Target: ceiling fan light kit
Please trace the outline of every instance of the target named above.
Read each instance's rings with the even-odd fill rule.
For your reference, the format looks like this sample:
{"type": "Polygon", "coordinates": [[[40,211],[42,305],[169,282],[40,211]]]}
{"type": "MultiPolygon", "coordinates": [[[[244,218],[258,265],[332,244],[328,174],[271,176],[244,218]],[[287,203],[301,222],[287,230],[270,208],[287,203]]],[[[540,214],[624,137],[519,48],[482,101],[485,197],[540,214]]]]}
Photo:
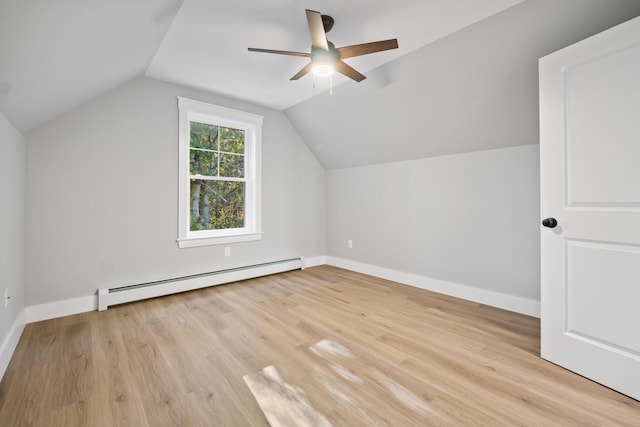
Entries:
{"type": "Polygon", "coordinates": [[[335,68],[332,64],[328,64],[316,63],[317,64],[313,66],[312,71],[316,77],[327,77],[331,76],[335,72],[335,68]]]}
{"type": "Polygon", "coordinates": [[[330,46],[328,51],[321,48],[312,47],[311,56],[312,72],[319,77],[326,77],[332,75],[335,70],[335,63],[340,60],[339,55],[335,49],[330,46]]]}
{"type": "Polygon", "coordinates": [[[334,19],[327,15],[322,15],[318,12],[306,9],[306,13],[312,44],[310,53],[254,48],[248,48],[249,51],[256,52],[269,53],[310,58],[310,62],[289,80],[297,80],[310,72],[315,76],[322,77],[331,76],[336,71],[357,82],[364,80],[365,76],[344,62],[343,59],[369,54],[392,49],[398,48],[397,39],[392,39],[337,48],[326,39],[326,33],[330,31],[334,23],[334,19]]]}

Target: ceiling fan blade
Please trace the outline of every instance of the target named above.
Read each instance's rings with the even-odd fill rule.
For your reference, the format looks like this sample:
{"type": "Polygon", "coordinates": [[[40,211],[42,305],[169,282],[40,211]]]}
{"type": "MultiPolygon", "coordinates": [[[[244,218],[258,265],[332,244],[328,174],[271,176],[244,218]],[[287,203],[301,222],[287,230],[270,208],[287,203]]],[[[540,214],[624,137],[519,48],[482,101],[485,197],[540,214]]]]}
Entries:
{"type": "Polygon", "coordinates": [[[348,77],[358,82],[363,81],[366,77],[350,66],[342,61],[336,61],[335,65],[335,70],[348,77]]]}
{"type": "Polygon", "coordinates": [[[374,53],[382,51],[394,49],[398,48],[398,44],[397,39],[391,39],[387,40],[380,41],[354,45],[338,48],[336,49],[339,53],[342,59],[358,56],[374,53]]]}
{"type": "Polygon", "coordinates": [[[297,80],[299,79],[310,72],[312,69],[312,64],[311,62],[304,67],[289,80],[297,80]]]}
{"type": "Polygon", "coordinates": [[[317,48],[323,49],[328,51],[329,49],[325,32],[322,20],[321,13],[316,11],[308,10],[307,8],[306,13],[310,34],[312,42],[312,47],[317,48]]]}
{"type": "Polygon", "coordinates": [[[249,51],[256,52],[268,53],[286,55],[291,56],[306,57],[310,57],[310,53],[298,52],[288,51],[276,50],[268,49],[252,48],[248,48],[249,51]]]}

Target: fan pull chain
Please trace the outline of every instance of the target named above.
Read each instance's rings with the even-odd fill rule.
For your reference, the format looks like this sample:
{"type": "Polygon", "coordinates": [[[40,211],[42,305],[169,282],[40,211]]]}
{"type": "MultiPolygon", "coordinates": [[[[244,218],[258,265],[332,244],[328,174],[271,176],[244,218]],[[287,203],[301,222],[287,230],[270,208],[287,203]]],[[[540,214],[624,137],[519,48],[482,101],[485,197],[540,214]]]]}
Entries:
{"type": "MultiPolygon", "coordinates": [[[[333,77],[331,76],[329,76],[329,93],[331,97],[333,94],[333,77]]],[[[312,86],[315,90],[316,86],[316,78],[317,78],[315,74],[313,74],[312,86]]]]}

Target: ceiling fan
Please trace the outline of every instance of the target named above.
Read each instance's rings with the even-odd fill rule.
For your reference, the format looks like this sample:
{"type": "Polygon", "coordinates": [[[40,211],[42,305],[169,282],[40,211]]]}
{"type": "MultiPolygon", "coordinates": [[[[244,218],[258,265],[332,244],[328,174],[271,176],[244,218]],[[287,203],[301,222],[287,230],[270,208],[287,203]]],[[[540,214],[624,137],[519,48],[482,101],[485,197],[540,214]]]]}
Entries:
{"type": "Polygon", "coordinates": [[[341,60],[348,58],[369,54],[392,49],[398,48],[397,39],[392,39],[337,48],[327,40],[326,33],[330,31],[334,24],[334,20],[331,16],[323,15],[319,12],[306,9],[306,13],[312,44],[310,53],[254,48],[248,48],[249,51],[277,54],[310,58],[310,62],[289,80],[297,80],[310,72],[318,76],[328,76],[336,71],[358,82],[365,80],[365,76],[341,60]]]}

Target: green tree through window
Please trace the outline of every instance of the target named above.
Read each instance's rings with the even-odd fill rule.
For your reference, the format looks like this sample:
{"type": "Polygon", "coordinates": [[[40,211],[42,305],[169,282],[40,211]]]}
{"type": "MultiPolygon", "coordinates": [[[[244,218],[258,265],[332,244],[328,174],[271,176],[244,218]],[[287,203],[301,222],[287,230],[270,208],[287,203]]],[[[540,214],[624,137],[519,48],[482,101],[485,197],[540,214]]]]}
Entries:
{"type": "Polygon", "coordinates": [[[178,97],[179,122],[178,183],[178,246],[182,248],[262,240],[261,220],[261,161],[263,116],[185,98],[178,97]]]}
{"type": "Polygon", "coordinates": [[[242,228],[245,224],[245,196],[246,192],[245,175],[245,134],[243,130],[192,121],[190,127],[190,202],[191,209],[190,231],[242,228]]]}

